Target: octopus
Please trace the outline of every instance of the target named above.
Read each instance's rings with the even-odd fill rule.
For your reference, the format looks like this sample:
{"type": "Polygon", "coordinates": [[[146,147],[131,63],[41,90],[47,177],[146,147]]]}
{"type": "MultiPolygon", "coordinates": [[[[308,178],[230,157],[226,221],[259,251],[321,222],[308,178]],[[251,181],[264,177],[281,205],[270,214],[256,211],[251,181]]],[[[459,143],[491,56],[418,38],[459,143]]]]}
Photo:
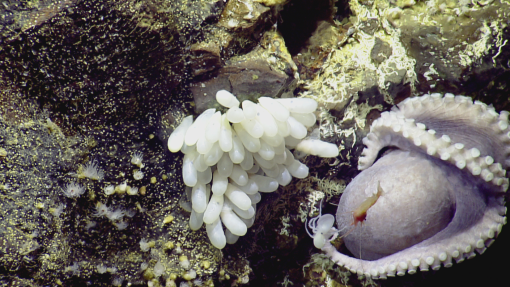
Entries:
{"type": "Polygon", "coordinates": [[[510,130],[507,110],[497,113],[493,107],[467,97],[450,94],[429,94],[419,97],[409,98],[381,115],[370,127],[370,133],[362,140],[366,147],[359,158],[358,167],[362,172],[351,181],[341,197],[336,214],[337,229],[333,227],[333,220],[327,227],[321,226],[315,230],[330,230],[321,236],[327,239],[319,246],[334,262],[357,274],[377,279],[416,273],[417,271],[438,270],[441,266],[448,267],[483,253],[497,237],[506,221],[505,194],[510,184],[505,172],[510,166],[510,130]],[[341,253],[329,242],[337,235],[342,237],[345,245],[353,256],[341,253]]]}

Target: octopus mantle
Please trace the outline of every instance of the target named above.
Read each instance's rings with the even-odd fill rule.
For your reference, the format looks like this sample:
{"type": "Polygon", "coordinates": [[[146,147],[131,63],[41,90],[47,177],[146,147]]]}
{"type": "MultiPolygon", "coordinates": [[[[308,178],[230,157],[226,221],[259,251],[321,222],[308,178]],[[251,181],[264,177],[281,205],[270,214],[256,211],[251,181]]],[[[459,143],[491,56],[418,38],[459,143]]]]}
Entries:
{"type": "Polygon", "coordinates": [[[405,100],[389,112],[385,112],[372,124],[370,133],[362,140],[366,146],[359,160],[359,169],[363,171],[349,184],[341,198],[336,216],[339,231],[348,249],[356,258],[338,252],[328,241],[322,249],[338,264],[353,272],[376,278],[414,273],[418,270],[436,270],[442,266],[451,267],[454,261],[459,262],[484,252],[497,236],[506,222],[504,200],[503,196],[509,185],[505,170],[510,166],[510,132],[508,120],[509,112],[504,111],[499,114],[491,107],[462,96],[433,94],[405,100]],[[354,225],[353,211],[375,195],[376,202],[367,207],[363,222],[354,225]]]}

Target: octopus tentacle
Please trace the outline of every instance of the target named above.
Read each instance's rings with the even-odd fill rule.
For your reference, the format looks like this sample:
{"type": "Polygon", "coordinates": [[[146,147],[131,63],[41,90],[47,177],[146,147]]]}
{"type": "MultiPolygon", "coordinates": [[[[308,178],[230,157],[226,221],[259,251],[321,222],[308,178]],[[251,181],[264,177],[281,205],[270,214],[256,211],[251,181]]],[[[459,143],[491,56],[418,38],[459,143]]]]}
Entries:
{"type": "Polygon", "coordinates": [[[491,244],[500,232],[503,226],[506,222],[505,211],[499,203],[491,203],[490,206],[495,207],[482,216],[484,217],[471,227],[467,233],[448,234],[450,243],[448,246],[432,245],[430,241],[425,241],[410,248],[386,257],[372,261],[357,259],[341,253],[337,251],[335,247],[328,242],[322,249],[335,263],[346,268],[352,272],[376,279],[382,279],[396,275],[403,276],[407,271],[410,275],[416,273],[418,269],[422,271],[434,270],[438,270],[441,266],[450,267],[453,260],[458,263],[475,256],[475,250],[478,254],[482,254],[491,244]]]}
{"type": "Polygon", "coordinates": [[[482,177],[486,182],[490,182],[496,186],[504,193],[510,185],[504,169],[510,167],[509,153],[505,147],[510,145],[510,130],[508,122],[508,112],[496,113],[494,109],[480,102],[473,103],[468,97],[457,96],[452,99],[449,95],[442,99],[433,94],[420,97],[407,99],[397,106],[401,109],[382,113],[381,118],[374,121],[366,138],[362,142],[367,146],[362,152],[358,165],[358,169],[362,170],[366,169],[372,165],[381,149],[388,146],[395,146],[402,149],[409,150],[421,149],[431,156],[436,156],[455,165],[460,169],[467,168],[473,175],[482,177]],[[500,146],[499,150],[492,151],[492,156],[485,151],[485,157],[478,147],[467,148],[472,143],[458,142],[462,137],[452,134],[438,133],[438,129],[444,129],[444,127],[433,126],[432,122],[445,121],[454,122],[455,113],[449,112],[452,108],[457,108],[460,103],[463,107],[463,124],[471,128],[470,132],[475,133],[489,128],[496,135],[483,135],[495,146],[500,146]],[[435,116],[434,120],[431,120],[431,115],[435,116]],[[451,98],[445,102],[446,98],[451,98]]]}
{"type": "Polygon", "coordinates": [[[454,96],[450,94],[446,94],[444,98],[440,98],[441,94],[433,94],[429,96],[427,95],[417,98],[409,98],[405,100],[398,105],[398,111],[395,107],[393,111],[400,113],[406,118],[412,118],[417,122],[422,123],[431,129],[433,129],[440,135],[446,134],[451,138],[453,142],[462,142],[468,148],[479,147],[482,155],[493,155],[496,162],[500,162],[506,168],[510,167],[508,143],[510,145],[508,114],[507,110],[498,114],[494,108],[478,101],[473,102],[470,98],[462,96],[454,96]],[[485,144],[490,141],[490,145],[485,144]]]}
{"type": "MultiPolygon", "coordinates": [[[[482,253],[491,245],[506,223],[504,200],[502,196],[510,186],[505,169],[510,168],[510,136],[509,113],[505,111],[497,113],[494,108],[462,96],[432,94],[405,100],[373,122],[368,135],[362,140],[366,146],[358,163],[358,168],[363,171],[349,185],[342,196],[337,213],[338,230],[342,230],[342,225],[349,224],[349,219],[344,216],[348,210],[369,196],[374,183],[380,180],[386,190],[396,189],[391,197],[384,195],[367,211],[367,230],[361,230],[345,236],[344,240],[349,250],[359,250],[357,241],[366,240],[367,250],[360,260],[338,252],[328,241],[322,249],[335,262],[353,272],[375,278],[384,278],[427,270],[436,270],[443,266],[448,267],[482,253]],[[432,232],[422,222],[450,221],[435,234],[425,235],[423,241],[398,244],[390,243],[380,244],[384,238],[391,237],[390,241],[411,235],[400,235],[394,232],[382,235],[376,233],[382,229],[379,225],[386,209],[394,210],[398,204],[405,206],[409,200],[419,200],[424,193],[431,192],[431,202],[415,204],[427,212],[424,218],[412,219],[420,224],[415,228],[404,222],[403,232],[432,232]],[[401,178],[393,183],[389,177],[403,173],[414,173],[415,182],[401,178]],[[431,180],[440,182],[432,185],[435,192],[427,191],[427,183],[431,180]],[[381,150],[386,147],[397,148],[380,155],[381,150]],[[451,218],[447,218],[450,208],[456,210],[451,218]],[[426,174],[419,175],[421,167],[426,174]],[[442,190],[437,191],[438,183],[442,190]],[[413,166],[406,167],[407,162],[413,166]],[[404,204],[398,202],[405,199],[404,204]],[[389,208],[383,204],[390,204],[389,208]]],[[[387,219],[392,222],[389,226],[394,227],[395,213],[387,219]]]]}

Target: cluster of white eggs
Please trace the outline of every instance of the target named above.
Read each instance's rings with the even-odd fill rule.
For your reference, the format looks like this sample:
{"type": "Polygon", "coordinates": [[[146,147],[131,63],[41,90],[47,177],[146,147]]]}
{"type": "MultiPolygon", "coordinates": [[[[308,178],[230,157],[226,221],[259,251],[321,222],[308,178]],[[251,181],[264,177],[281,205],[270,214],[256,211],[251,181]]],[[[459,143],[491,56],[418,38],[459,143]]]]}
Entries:
{"type": "Polygon", "coordinates": [[[184,155],[182,169],[183,179],[186,186],[192,187],[191,198],[192,209],[189,223],[192,230],[197,230],[205,223],[208,236],[212,244],[221,250],[227,243],[235,243],[239,237],[245,234],[254,221],[257,203],[261,200],[260,192],[274,192],[280,185],[285,186],[289,184],[293,177],[304,178],[308,175],[308,167],[294,158],[288,148],[297,147],[303,152],[324,157],[337,157],[338,146],[315,139],[303,140],[307,135],[307,129],[316,123],[315,111],[318,105],[315,100],[307,98],[289,98],[275,99],[261,96],[258,105],[246,99],[242,104],[242,109],[238,99],[228,91],[221,90],[216,93],[216,101],[229,110],[224,114],[214,109],[205,110],[194,122],[192,116],[187,116],[168,138],[168,147],[171,152],[183,151],[184,155]],[[222,223],[226,228],[225,232],[222,223]]]}

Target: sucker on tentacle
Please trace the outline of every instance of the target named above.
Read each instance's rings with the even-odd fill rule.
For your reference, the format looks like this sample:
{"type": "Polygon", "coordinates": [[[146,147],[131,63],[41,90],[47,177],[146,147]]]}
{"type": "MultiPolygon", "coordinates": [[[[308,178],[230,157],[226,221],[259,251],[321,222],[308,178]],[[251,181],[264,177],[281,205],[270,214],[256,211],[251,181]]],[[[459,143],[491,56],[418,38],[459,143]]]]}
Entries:
{"type": "Polygon", "coordinates": [[[347,187],[341,197],[336,216],[339,231],[362,224],[363,228],[350,230],[342,236],[347,247],[353,253],[358,252],[363,237],[363,249],[362,260],[338,252],[326,239],[322,248],[338,265],[343,266],[353,272],[376,278],[381,278],[432,269],[436,270],[443,266],[450,267],[454,261],[459,262],[482,253],[497,237],[506,221],[504,196],[510,184],[505,171],[510,167],[510,143],[509,112],[503,111],[498,113],[491,107],[463,96],[433,94],[405,100],[373,122],[369,134],[362,140],[366,147],[359,159],[358,168],[362,171],[347,187]],[[393,148],[378,158],[379,152],[386,147],[393,148]],[[377,193],[370,195],[366,193],[377,186],[377,193]]]}

